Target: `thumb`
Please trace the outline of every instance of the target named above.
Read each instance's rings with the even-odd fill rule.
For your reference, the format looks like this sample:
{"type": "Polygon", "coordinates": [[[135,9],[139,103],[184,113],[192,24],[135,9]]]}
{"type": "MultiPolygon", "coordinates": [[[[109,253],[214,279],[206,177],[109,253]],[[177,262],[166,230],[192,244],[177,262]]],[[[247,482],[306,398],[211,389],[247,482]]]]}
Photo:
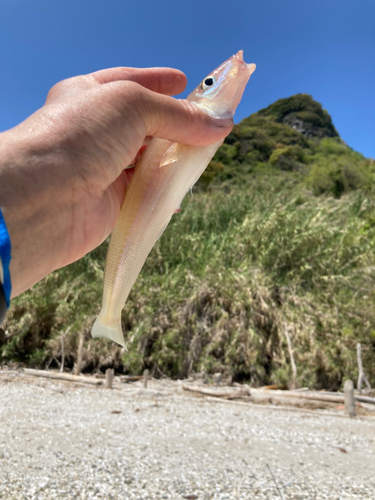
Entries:
{"type": "Polygon", "coordinates": [[[143,128],[142,135],[162,138],[174,142],[196,146],[204,146],[223,140],[231,131],[233,124],[233,119],[218,120],[211,117],[194,104],[186,100],[180,100],[154,92],[136,83],[127,81],[113,84],[117,86],[118,100],[118,105],[123,108],[120,113],[128,117],[136,110],[137,118],[141,120],[143,128]]]}

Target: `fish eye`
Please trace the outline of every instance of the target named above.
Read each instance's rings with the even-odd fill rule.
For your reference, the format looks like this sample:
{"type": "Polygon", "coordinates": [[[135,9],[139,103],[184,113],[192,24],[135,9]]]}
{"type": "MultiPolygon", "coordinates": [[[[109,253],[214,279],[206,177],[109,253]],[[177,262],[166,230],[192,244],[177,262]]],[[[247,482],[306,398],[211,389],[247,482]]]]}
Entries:
{"type": "Polygon", "coordinates": [[[215,81],[213,77],[207,77],[201,84],[201,88],[204,90],[206,90],[211,87],[212,87],[215,81]]]}

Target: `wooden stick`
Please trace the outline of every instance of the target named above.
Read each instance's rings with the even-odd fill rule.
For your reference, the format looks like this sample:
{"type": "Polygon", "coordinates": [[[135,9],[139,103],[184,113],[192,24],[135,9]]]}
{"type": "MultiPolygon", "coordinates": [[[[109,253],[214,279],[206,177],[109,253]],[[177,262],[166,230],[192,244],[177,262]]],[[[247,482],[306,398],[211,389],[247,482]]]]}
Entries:
{"type": "Polygon", "coordinates": [[[274,475],[269,465],[267,464],[266,464],[269,470],[274,481],[278,492],[281,499],[284,500],[284,498],[279,488],[278,484],[274,475]]]}
{"type": "Polygon", "coordinates": [[[54,358],[53,353],[52,355],[49,359],[46,365],[45,364],[45,368],[47,371],[52,362],[54,358]]]}
{"type": "Polygon", "coordinates": [[[120,381],[124,383],[137,381],[142,379],[143,377],[144,376],[126,375],[124,376],[120,376],[120,381]]]}
{"type": "Polygon", "coordinates": [[[61,361],[60,372],[63,373],[64,369],[64,335],[62,335],[61,338],[61,361]]]}
{"type": "Polygon", "coordinates": [[[79,375],[81,371],[82,360],[83,356],[83,351],[85,339],[85,337],[84,333],[81,332],[79,335],[79,342],[77,354],[77,362],[76,366],[75,375],[79,375]]]}
{"type": "Polygon", "coordinates": [[[42,370],[29,369],[25,368],[23,371],[25,374],[40,377],[55,379],[63,380],[67,381],[85,383],[95,385],[102,385],[102,380],[82,376],[82,375],[78,376],[65,373],[53,372],[42,370]]]}
{"type": "Polygon", "coordinates": [[[347,414],[351,417],[354,417],[356,414],[355,408],[354,389],[354,385],[352,380],[346,380],[344,386],[344,387],[345,409],[347,414]]]}
{"type": "Polygon", "coordinates": [[[72,327],[73,326],[69,326],[61,336],[61,359],[60,372],[62,373],[64,370],[65,354],[64,349],[65,337],[70,331],[72,327]]]}
{"type": "MultiPolygon", "coordinates": [[[[55,357],[53,359],[56,363],[59,369],[60,369],[61,365],[60,361],[55,357]]],[[[48,367],[45,368],[48,369],[48,367]]]]}
{"type": "Polygon", "coordinates": [[[143,373],[143,382],[144,388],[147,388],[147,384],[149,375],[149,370],[147,369],[145,369],[143,373]]]}
{"type": "MultiPolygon", "coordinates": [[[[319,401],[324,401],[344,404],[344,394],[324,393],[305,392],[291,391],[275,391],[269,390],[265,391],[258,389],[253,389],[252,387],[251,392],[255,395],[259,393],[264,393],[265,397],[287,397],[294,398],[307,399],[319,401]]],[[[371,404],[375,404],[375,398],[359,395],[355,395],[354,397],[356,401],[369,403],[371,404]]]]}
{"type": "MultiPolygon", "coordinates": [[[[328,393],[322,393],[302,391],[301,392],[297,390],[293,391],[278,391],[251,388],[251,394],[256,397],[257,394],[262,395],[266,398],[272,397],[277,398],[286,398],[309,399],[313,401],[325,401],[328,403],[335,403],[344,404],[345,401],[344,394],[338,394],[330,392],[328,393]]],[[[365,403],[375,404],[375,398],[371,398],[367,396],[363,396],[355,395],[354,398],[355,400],[360,402],[365,403]]],[[[202,391],[208,390],[210,389],[202,389],[202,391]]]]}
{"type": "MultiPolygon", "coordinates": [[[[307,399],[317,401],[337,403],[344,404],[344,397],[340,395],[310,394],[305,392],[279,391],[271,391],[273,390],[262,391],[255,389],[251,389],[252,395],[264,393],[265,397],[288,398],[307,399]]],[[[219,391],[187,385],[182,385],[183,389],[215,397],[223,398],[239,398],[250,395],[250,390],[244,391],[229,392],[227,391],[219,391]]],[[[368,399],[373,399],[368,397],[366,402],[369,402],[368,399]]]]}
{"type": "Polygon", "coordinates": [[[288,331],[288,327],[284,324],[284,332],[287,340],[288,350],[289,353],[292,370],[293,377],[292,380],[291,389],[295,389],[297,386],[297,370],[294,358],[293,350],[290,336],[288,331]]]}
{"type": "Polygon", "coordinates": [[[362,390],[362,385],[364,381],[366,384],[367,388],[371,390],[371,386],[364,372],[363,367],[361,352],[361,344],[357,342],[357,359],[358,369],[359,375],[358,373],[357,389],[360,393],[362,390]]]}
{"type": "Polygon", "coordinates": [[[354,397],[357,401],[366,403],[375,404],[375,398],[370,397],[366,396],[359,395],[355,395],[354,397]]]}
{"type": "Polygon", "coordinates": [[[105,387],[109,389],[112,389],[112,385],[114,376],[114,369],[108,368],[105,373],[105,387]]]}
{"type": "Polygon", "coordinates": [[[194,386],[186,385],[182,385],[182,389],[203,394],[210,396],[221,398],[226,398],[231,399],[236,398],[240,398],[244,396],[248,396],[250,394],[249,391],[230,391],[232,392],[226,391],[219,391],[202,388],[194,386]]]}
{"type": "MultiPolygon", "coordinates": [[[[291,406],[277,405],[267,405],[250,402],[239,401],[229,400],[221,398],[216,398],[209,396],[204,398],[205,401],[212,402],[218,404],[227,404],[241,406],[249,408],[256,408],[261,410],[270,411],[283,411],[300,413],[308,415],[320,415],[336,417],[343,418],[347,418],[344,413],[339,413],[334,411],[330,411],[324,410],[324,413],[317,410],[311,410],[298,407],[291,406]]],[[[373,419],[373,417],[360,417],[364,419],[367,418],[373,419]]]]}
{"type": "Polygon", "coordinates": [[[312,394],[305,392],[279,391],[275,394],[276,391],[267,391],[267,396],[280,397],[285,397],[301,399],[306,399],[320,401],[325,402],[340,403],[344,403],[344,399],[343,396],[327,395],[323,394],[319,395],[315,394],[312,394]]]}

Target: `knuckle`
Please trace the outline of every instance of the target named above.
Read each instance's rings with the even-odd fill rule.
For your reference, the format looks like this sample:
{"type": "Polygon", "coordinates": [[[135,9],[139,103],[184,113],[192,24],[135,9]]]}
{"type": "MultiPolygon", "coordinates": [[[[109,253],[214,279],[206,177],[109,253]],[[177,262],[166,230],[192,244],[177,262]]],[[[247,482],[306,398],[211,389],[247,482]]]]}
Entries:
{"type": "Polygon", "coordinates": [[[136,82],[130,81],[123,81],[119,82],[114,82],[106,85],[106,92],[110,101],[124,114],[128,116],[136,115],[144,119],[148,107],[147,102],[150,102],[148,91],[136,82]]]}
{"type": "Polygon", "coordinates": [[[192,103],[184,99],[182,99],[178,102],[180,102],[181,106],[186,117],[187,118],[192,119],[201,117],[198,108],[192,103]]]}
{"type": "Polygon", "coordinates": [[[58,82],[50,89],[47,95],[47,101],[49,100],[58,98],[63,95],[76,92],[76,91],[85,90],[93,86],[93,82],[91,82],[87,75],[81,75],[65,79],[58,82]]]}
{"type": "Polygon", "coordinates": [[[47,95],[47,100],[49,100],[61,94],[66,86],[66,81],[68,80],[62,80],[55,84],[49,91],[47,95]]]}
{"type": "Polygon", "coordinates": [[[128,102],[136,102],[142,99],[142,97],[144,94],[144,89],[142,86],[135,82],[127,80],[128,81],[122,81],[114,82],[107,85],[111,87],[114,96],[128,102]]]}

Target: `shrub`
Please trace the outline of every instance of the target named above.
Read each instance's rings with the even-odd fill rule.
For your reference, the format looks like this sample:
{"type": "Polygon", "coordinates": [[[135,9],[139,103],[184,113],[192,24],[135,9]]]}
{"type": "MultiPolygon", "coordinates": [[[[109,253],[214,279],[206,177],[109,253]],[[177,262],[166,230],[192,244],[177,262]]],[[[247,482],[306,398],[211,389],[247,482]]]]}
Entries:
{"type": "Polygon", "coordinates": [[[363,162],[356,161],[345,155],[341,155],[337,158],[333,159],[320,158],[311,168],[306,180],[307,185],[313,190],[314,194],[319,195],[325,193],[330,193],[336,197],[340,197],[344,193],[358,188],[369,189],[371,186],[371,176],[369,172],[366,168],[363,162]]]}

